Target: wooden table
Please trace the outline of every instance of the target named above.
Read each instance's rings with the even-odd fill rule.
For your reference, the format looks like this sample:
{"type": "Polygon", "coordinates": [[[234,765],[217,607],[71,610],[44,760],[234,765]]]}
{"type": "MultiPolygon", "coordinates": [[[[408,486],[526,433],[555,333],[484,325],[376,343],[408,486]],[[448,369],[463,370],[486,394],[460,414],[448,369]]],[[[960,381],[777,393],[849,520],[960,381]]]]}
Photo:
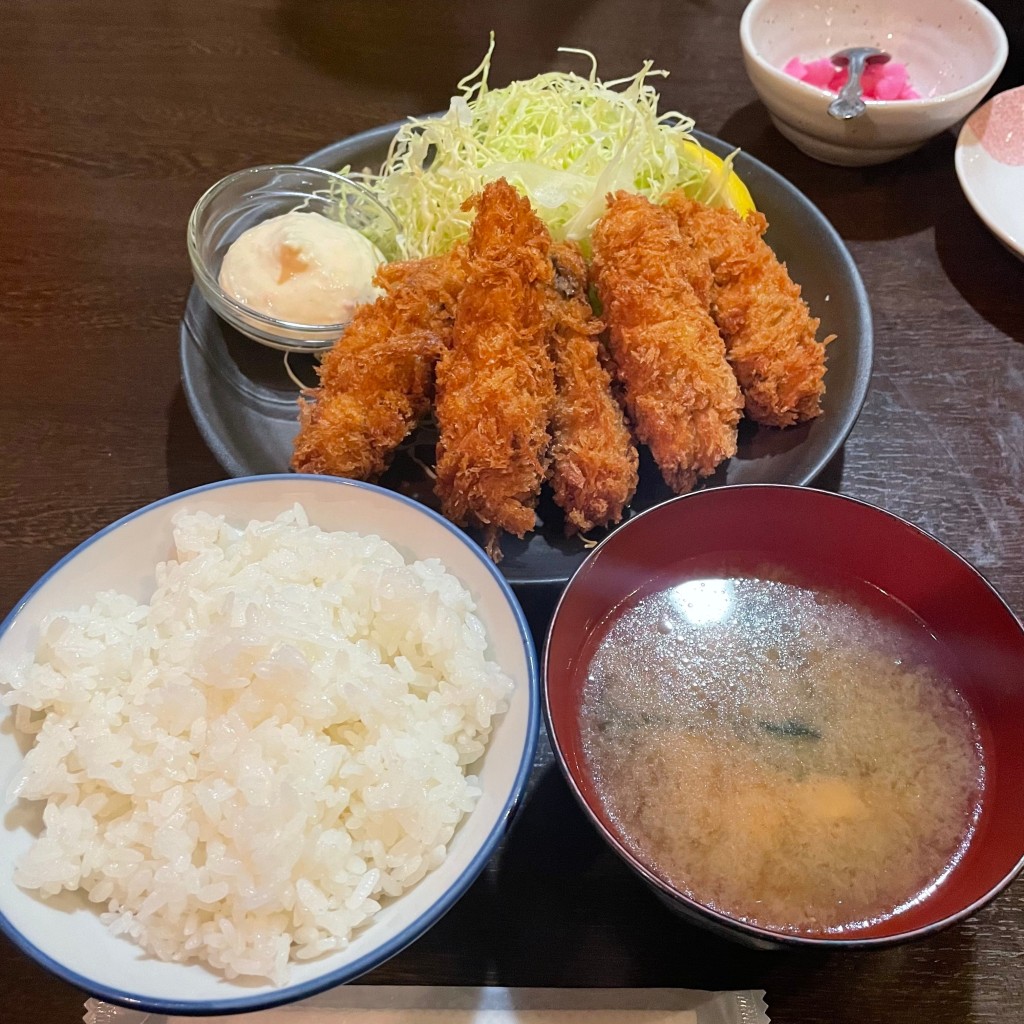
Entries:
{"type": "MultiPolygon", "coordinates": [[[[444,106],[457,78],[477,64],[491,27],[498,31],[493,83],[563,65],[558,44],[593,49],[607,78],[633,72],[646,57],[671,70],[662,101],[770,164],[805,191],[835,224],[861,268],[874,307],[877,355],[870,397],[853,436],[819,483],[884,506],[924,527],[974,561],[1019,612],[1024,611],[1024,266],[1001,248],[972,213],[954,176],[952,133],[895,164],[862,170],[830,169],[803,156],[772,129],[741,68],[737,29],[742,0],[661,3],[450,0],[446,3],[295,0],[139,3],[7,0],[0,9],[6,84],[0,92],[0,306],[4,331],[0,451],[0,615],[65,552],[108,522],[150,501],[223,476],[192,422],[178,381],[177,326],[190,279],[184,242],[187,213],[203,189],[229,170],[296,159],[330,141],[378,124],[444,106]]],[[[366,979],[383,983],[764,987],[778,1022],[1012,1021],[1024,1011],[1024,880],[962,926],[915,945],[865,954],[750,953],[712,939],[672,918],[614,859],[576,808],[543,743],[530,797],[500,856],[454,910],[424,938],[366,979]]],[[[11,1024],[67,1024],[80,1018],[83,997],[0,940],[0,1008],[11,1024]]]]}

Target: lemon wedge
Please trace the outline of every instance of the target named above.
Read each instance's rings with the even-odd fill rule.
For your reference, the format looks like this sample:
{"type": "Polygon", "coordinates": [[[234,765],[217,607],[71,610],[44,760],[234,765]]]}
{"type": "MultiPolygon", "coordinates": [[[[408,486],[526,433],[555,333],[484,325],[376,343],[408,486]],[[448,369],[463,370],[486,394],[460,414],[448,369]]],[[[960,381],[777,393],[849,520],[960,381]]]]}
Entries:
{"type": "Polygon", "coordinates": [[[727,205],[736,211],[742,218],[757,209],[746,186],[736,172],[730,169],[724,184],[719,185],[726,170],[725,161],[694,141],[687,141],[686,146],[699,153],[701,161],[708,168],[709,173],[701,193],[696,198],[703,201],[715,195],[717,201],[714,205],[727,205]]]}

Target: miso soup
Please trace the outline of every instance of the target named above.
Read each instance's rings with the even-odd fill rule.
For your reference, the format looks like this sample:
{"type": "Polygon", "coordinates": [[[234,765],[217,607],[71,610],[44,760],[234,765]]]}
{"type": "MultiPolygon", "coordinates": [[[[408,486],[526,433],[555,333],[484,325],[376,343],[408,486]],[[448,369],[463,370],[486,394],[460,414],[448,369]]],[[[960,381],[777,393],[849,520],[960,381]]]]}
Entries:
{"type": "Polygon", "coordinates": [[[584,751],[601,800],[621,838],[637,858],[683,893],[735,917],[781,932],[840,932],[898,914],[939,883],[966,850],[978,816],[984,781],[982,747],[972,714],[946,671],[937,641],[908,613],[889,615],[853,597],[759,574],[697,579],[641,598],[614,619],[594,650],[585,686],[582,716],[584,751]]]}

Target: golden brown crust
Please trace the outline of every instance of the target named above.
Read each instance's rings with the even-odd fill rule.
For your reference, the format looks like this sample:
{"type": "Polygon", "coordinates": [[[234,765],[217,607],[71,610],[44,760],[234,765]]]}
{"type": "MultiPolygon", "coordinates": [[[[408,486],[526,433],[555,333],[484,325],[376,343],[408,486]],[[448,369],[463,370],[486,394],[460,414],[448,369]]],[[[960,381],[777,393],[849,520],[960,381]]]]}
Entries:
{"type": "Polygon", "coordinates": [[[610,328],[610,346],[624,389],[626,406],[638,438],[648,445],[668,485],[680,493],[691,489],[698,478],[710,475],[721,462],[735,454],[738,423],[744,401],[727,360],[723,341],[705,306],[691,284],[684,266],[693,253],[683,240],[674,214],[638,195],[619,191],[609,202],[608,210],[596,226],[592,237],[594,275],[610,328]]]}
{"type": "Polygon", "coordinates": [[[553,370],[547,348],[547,320],[543,292],[554,276],[549,256],[550,236],[525,198],[502,179],[490,184],[472,202],[477,208],[467,248],[466,278],[459,297],[451,345],[438,362],[435,413],[439,429],[436,490],[446,517],[459,524],[491,527],[491,556],[501,557],[496,545],[496,528],[521,536],[534,527],[534,511],[547,468],[548,426],[554,394],[553,370]]]}
{"type": "Polygon", "coordinates": [[[462,254],[456,252],[448,256],[388,265],[380,269],[376,282],[387,291],[374,303],[360,308],[334,348],[325,357],[319,369],[320,386],[300,400],[300,431],[294,443],[292,465],[295,470],[369,480],[377,478],[388,467],[395,450],[429,407],[433,391],[433,369],[440,352],[450,341],[454,308],[461,279],[458,265],[462,254]]]}
{"type": "Polygon", "coordinates": [[[555,502],[564,510],[568,535],[619,521],[637,486],[638,455],[622,410],[611,391],[611,376],[600,363],[597,337],[604,325],[594,317],[587,297],[588,278],[586,265],[577,247],[563,243],[551,248],[556,280],[549,294],[550,345],[555,372],[556,392],[551,425],[552,440],[549,478],[555,502]]]}
{"type": "Polygon", "coordinates": [[[677,192],[666,197],[666,205],[676,216],[683,236],[709,266],[713,277],[710,298],[710,309],[725,339],[728,355],[745,397],[747,415],[759,423],[783,428],[815,417],[821,413],[820,399],[824,392],[825,346],[832,338],[816,342],[819,320],[811,316],[800,290],[762,237],[767,225],[763,215],[756,212],[743,219],[731,209],[706,207],[677,192]]]}

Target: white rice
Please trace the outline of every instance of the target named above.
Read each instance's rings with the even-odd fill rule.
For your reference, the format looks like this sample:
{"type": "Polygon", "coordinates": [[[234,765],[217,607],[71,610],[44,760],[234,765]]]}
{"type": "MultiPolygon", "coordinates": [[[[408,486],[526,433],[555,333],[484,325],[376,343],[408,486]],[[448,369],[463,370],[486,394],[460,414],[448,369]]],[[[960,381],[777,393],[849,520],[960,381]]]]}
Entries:
{"type": "Polygon", "coordinates": [[[305,960],[342,948],[376,912],[442,862],[456,827],[481,794],[476,778],[465,770],[483,755],[494,717],[506,709],[512,682],[486,654],[487,638],[467,589],[435,559],[407,563],[393,546],[377,537],[320,531],[298,506],[271,522],[252,522],[242,530],[206,513],[181,513],[173,520],[177,559],[155,567],[156,589],[148,606],[113,592],[98,595],[93,606],[47,618],[35,659],[0,670],[19,728],[38,733],[9,797],[44,801],[44,832],[16,867],[16,884],[46,895],[82,888],[115,933],[128,935],[162,960],[202,960],[230,977],[245,975],[285,982],[289,959],[305,960]]]}

